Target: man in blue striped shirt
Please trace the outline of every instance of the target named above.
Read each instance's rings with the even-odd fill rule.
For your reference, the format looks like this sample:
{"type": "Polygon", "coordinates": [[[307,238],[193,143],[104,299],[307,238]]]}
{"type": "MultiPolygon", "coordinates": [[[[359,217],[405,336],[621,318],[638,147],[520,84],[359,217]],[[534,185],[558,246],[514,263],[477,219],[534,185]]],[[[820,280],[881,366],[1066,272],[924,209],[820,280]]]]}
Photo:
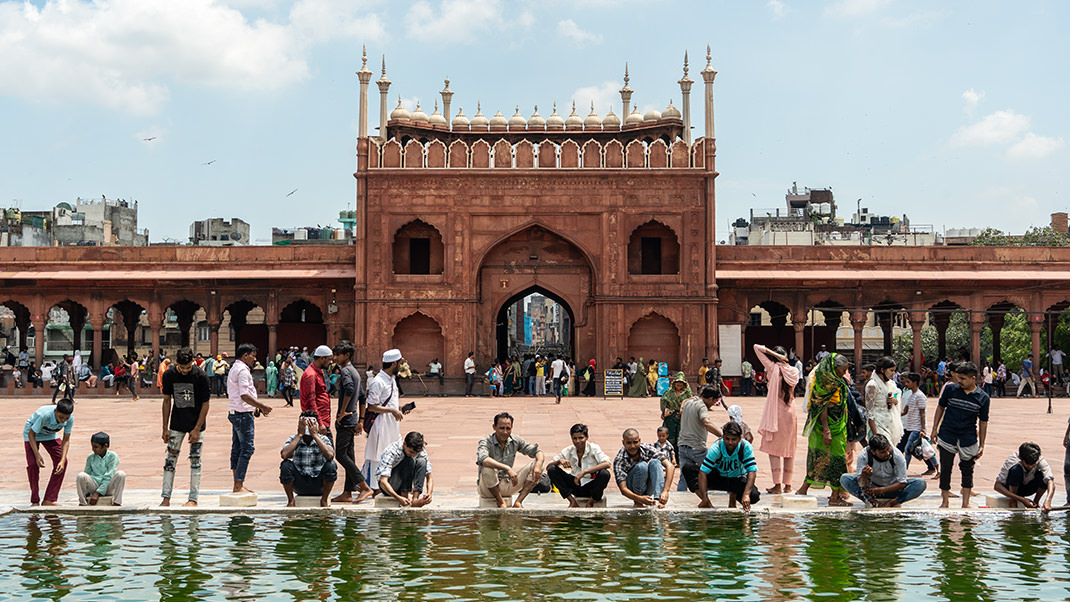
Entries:
{"type": "Polygon", "coordinates": [[[708,495],[709,490],[727,491],[729,495],[729,508],[735,508],[738,499],[744,510],[749,511],[752,504],[757,503],[760,497],[758,490],[755,486],[757,467],[752,448],[748,442],[742,439],[742,427],[731,420],[722,427],[723,437],[709,449],[698,474],[698,494],[700,501],[699,508],[711,508],[712,504],[708,495]]]}

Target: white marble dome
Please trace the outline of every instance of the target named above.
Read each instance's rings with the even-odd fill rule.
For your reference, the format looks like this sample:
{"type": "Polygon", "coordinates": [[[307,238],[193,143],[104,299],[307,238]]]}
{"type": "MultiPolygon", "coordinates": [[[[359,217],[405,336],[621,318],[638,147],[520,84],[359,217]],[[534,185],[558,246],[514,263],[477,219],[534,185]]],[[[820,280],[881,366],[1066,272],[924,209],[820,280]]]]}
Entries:
{"type": "Polygon", "coordinates": [[[463,114],[463,108],[458,107],[458,113],[453,119],[451,123],[454,129],[466,129],[469,127],[470,123],[469,119],[463,114]]]}
{"type": "Polygon", "coordinates": [[[414,122],[425,123],[429,121],[427,114],[422,111],[420,107],[420,103],[417,101],[417,105],[410,118],[414,122]]]}
{"type": "Polygon", "coordinates": [[[403,107],[402,100],[399,95],[398,101],[398,105],[390,114],[390,119],[394,120],[398,119],[407,120],[411,118],[410,113],[403,107]]]}

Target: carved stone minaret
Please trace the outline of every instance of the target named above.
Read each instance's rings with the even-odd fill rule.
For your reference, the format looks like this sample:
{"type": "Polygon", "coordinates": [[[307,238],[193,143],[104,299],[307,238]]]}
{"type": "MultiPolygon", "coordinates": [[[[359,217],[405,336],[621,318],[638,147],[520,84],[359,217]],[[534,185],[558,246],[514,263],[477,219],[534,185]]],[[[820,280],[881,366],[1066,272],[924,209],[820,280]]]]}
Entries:
{"type": "Polygon", "coordinates": [[[689,97],[692,85],[694,82],[688,75],[688,58],[687,51],[685,51],[683,73],[683,77],[678,82],[680,85],[682,93],[682,116],[684,123],[684,141],[689,144],[691,143],[690,101],[689,97]]]}
{"type": "Polygon", "coordinates": [[[443,114],[448,118],[451,113],[450,111],[451,107],[451,100],[454,93],[449,87],[450,80],[447,76],[444,81],[445,85],[444,89],[440,92],[443,102],[443,114]]]}
{"type": "Polygon", "coordinates": [[[391,81],[386,77],[385,54],[382,60],[382,75],[376,83],[380,91],[381,98],[380,103],[380,112],[379,137],[382,142],[386,142],[387,128],[387,96],[391,81]]]}
{"type": "Polygon", "coordinates": [[[363,50],[362,62],[362,66],[360,70],[356,72],[360,82],[359,112],[358,119],[358,138],[367,138],[368,104],[368,85],[373,72],[367,68],[367,64],[366,45],[363,50]]]}
{"type": "Polygon", "coordinates": [[[711,64],[712,58],[709,44],[707,47],[707,65],[701,72],[705,85],[705,137],[710,140],[715,139],[714,124],[714,115],[713,84],[717,71],[713,69],[711,64]]]}
{"type": "Polygon", "coordinates": [[[633,91],[629,86],[629,80],[628,65],[626,61],[624,80],[624,86],[621,88],[620,93],[623,104],[622,118],[626,118],[629,114],[630,103],[633,91]]]}

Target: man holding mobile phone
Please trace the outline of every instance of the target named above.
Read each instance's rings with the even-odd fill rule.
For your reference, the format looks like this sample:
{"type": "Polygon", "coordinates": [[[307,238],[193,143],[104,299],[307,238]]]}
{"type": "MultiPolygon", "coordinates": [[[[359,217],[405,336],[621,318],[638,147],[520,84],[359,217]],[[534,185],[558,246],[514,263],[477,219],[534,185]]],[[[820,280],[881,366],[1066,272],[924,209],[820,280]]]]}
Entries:
{"type": "Polygon", "coordinates": [[[303,411],[299,416],[297,433],[289,437],[281,451],[280,480],[288,499],[287,508],[296,506],[294,495],[313,496],[320,495],[320,507],[329,507],[329,497],[337,478],[337,466],[334,461],[335,453],[330,440],[323,436],[323,429],[314,411],[303,411]]]}

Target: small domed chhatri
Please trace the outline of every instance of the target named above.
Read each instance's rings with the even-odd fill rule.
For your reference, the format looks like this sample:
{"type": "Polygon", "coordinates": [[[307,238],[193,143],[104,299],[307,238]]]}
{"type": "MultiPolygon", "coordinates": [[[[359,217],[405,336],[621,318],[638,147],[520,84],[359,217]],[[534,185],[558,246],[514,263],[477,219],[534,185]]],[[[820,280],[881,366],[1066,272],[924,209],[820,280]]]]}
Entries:
{"type": "Polygon", "coordinates": [[[659,121],[662,117],[661,113],[656,110],[652,109],[646,113],[643,117],[643,121],[645,122],[654,121],[659,121]]]}
{"type": "Polygon", "coordinates": [[[490,126],[495,127],[503,127],[508,125],[508,121],[506,119],[499,110],[491,118],[489,122],[490,126]]]}
{"type": "Polygon", "coordinates": [[[661,119],[682,119],[682,114],[673,104],[671,99],[668,106],[661,114],[661,119]]]}
{"type": "Polygon", "coordinates": [[[534,112],[527,122],[527,126],[529,130],[533,129],[540,130],[544,128],[546,124],[546,120],[539,114],[537,104],[534,108],[534,112]]]}
{"type": "Polygon", "coordinates": [[[516,128],[519,129],[527,127],[527,120],[521,115],[519,111],[518,105],[515,110],[515,114],[509,118],[508,123],[510,129],[516,128]]]}
{"type": "Polygon", "coordinates": [[[401,98],[399,94],[398,100],[398,104],[396,108],[390,113],[390,120],[409,120],[411,117],[409,112],[403,106],[401,98]]]}
{"type": "Polygon", "coordinates": [[[446,126],[447,122],[445,118],[439,111],[438,104],[437,100],[436,100],[433,113],[429,117],[428,121],[431,125],[438,126],[446,126]]]}
{"type": "Polygon", "coordinates": [[[547,118],[546,123],[547,128],[563,128],[565,124],[564,120],[558,113],[556,109],[556,102],[553,106],[553,111],[551,115],[547,118]]]}
{"type": "Polygon", "coordinates": [[[477,103],[477,112],[471,120],[470,124],[472,128],[485,128],[489,126],[489,120],[482,114],[481,109],[481,103],[477,103]]]}
{"type": "Polygon", "coordinates": [[[470,124],[469,120],[463,113],[463,108],[459,107],[457,115],[453,119],[451,123],[454,129],[458,129],[467,130],[470,124]]]}
{"type": "Polygon", "coordinates": [[[410,119],[414,122],[426,123],[429,120],[427,114],[422,111],[420,107],[420,103],[417,102],[416,108],[411,115],[410,119]]]}
{"type": "Polygon", "coordinates": [[[583,122],[585,129],[591,129],[600,130],[602,125],[602,119],[595,113],[593,100],[592,102],[590,114],[585,118],[583,122]]]}
{"type": "Polygon", "coordinates": [[[602,126],[605,128],[619,128],[621,125],[621,121],[619,117],[614,114],[612,107],[607,114],[602,120],[602,126]]]}
{"type": "Polygon", "coordinates": [[[643,115],[639,113],[638,108],[639,107],[635,107],[632,112],[632,113],[627,116],[624,123],[626,125],[635,125],[643,123],[643,115]]]}
{"type": "Polygon", "coordinates": [[[575,101],[573,101],[571,114],[566,118],[564,124],[567,129],[581,129],[583,125],[583,119],[577,114],[576,110],[575,101]]]}

